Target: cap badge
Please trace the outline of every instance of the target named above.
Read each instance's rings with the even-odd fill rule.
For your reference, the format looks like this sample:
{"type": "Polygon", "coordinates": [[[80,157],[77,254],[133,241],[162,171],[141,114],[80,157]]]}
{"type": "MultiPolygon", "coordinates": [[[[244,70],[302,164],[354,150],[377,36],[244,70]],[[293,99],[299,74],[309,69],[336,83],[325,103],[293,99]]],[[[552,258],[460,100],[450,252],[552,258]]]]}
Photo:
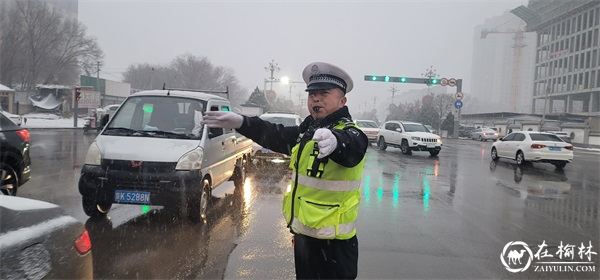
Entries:
{"type": "Polygon", "coordinates": [[[320,73],[318,65],[314,64],[311,68],[311,74],[312,76],[319,75],[320,73]]]}

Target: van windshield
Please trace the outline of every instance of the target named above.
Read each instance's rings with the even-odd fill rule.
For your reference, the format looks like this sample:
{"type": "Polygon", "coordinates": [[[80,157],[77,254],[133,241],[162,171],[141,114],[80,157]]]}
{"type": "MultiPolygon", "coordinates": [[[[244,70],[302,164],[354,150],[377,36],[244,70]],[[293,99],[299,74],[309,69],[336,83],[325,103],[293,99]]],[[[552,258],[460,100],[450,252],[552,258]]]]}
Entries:
{"type": "Polygon", "coordinates": [[[206,107],[206,102],[194,99],[166,96],[137,96],[128,98],[121,106],[120,110],[116,113],[109,123],[104,133],[107,135],[122,135],[146,137],[176,138],[181,139],[201,139],[204,125],[202,115],[206,107]]]}

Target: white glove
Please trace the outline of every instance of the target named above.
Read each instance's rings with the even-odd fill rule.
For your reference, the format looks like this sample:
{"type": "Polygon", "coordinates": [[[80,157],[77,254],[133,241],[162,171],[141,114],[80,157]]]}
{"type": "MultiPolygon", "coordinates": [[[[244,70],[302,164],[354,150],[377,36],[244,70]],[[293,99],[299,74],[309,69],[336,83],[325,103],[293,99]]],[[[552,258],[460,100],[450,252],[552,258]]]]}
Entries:
{"type": "Polygon", "coordinates": [[[241,127],[243,123],[243,116],[236,113],[231,112],[217,111],[207,111],[204,116],[204,122],[208,127],[217,128],[233,129],[237,129],[241,127]]]}
{"type": "Polygon", "coordinates": [[[318,143],[319,151],[317,158],[320,159],[325,157],[331,154],[337,147],[337,140],[334,134],[329,129],[321,128],[316,130],[312,139],[313,140],[318,143]]]}

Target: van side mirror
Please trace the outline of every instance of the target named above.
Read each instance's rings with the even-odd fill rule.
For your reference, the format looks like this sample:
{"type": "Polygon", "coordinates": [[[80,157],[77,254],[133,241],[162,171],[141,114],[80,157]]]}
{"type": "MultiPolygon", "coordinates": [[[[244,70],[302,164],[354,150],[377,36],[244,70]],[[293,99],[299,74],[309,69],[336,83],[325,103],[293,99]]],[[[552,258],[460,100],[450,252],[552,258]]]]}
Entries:
{"type": "Polygon", "coordinates": [[[109,115],[107,114],[106,114],[102,116],[98,125],[98,130],[102,130],[107,123],[108,123],[109,119],[109,115]]]}

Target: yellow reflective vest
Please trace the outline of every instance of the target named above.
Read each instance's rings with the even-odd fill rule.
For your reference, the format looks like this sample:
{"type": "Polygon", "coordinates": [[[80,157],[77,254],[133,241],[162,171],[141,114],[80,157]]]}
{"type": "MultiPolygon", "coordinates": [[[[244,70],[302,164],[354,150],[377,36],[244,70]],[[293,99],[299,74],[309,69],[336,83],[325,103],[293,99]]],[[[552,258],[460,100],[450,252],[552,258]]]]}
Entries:
{"type": "MultiPolygon", "coordinates": [[[[300,144],[296,144],[292,149],[290,167],[293,171],[292,176],[292,189],[284,195],[282,208],[286,221],[293,232],[320,239],[350,239],[356,234],[355,224],[358,213],[358,208],[360,201],[360,185],[364,163],[364,158],[354,167],[345,167],[327,158],[317,160],[318,150],[316,142],[310,140],[304,146],[298,160],[298,153],[300,149],[300,144]]],[[[350,122],[340,121],[333,129],[341,129],[347,126],[357,126],[350,122]]]]}

